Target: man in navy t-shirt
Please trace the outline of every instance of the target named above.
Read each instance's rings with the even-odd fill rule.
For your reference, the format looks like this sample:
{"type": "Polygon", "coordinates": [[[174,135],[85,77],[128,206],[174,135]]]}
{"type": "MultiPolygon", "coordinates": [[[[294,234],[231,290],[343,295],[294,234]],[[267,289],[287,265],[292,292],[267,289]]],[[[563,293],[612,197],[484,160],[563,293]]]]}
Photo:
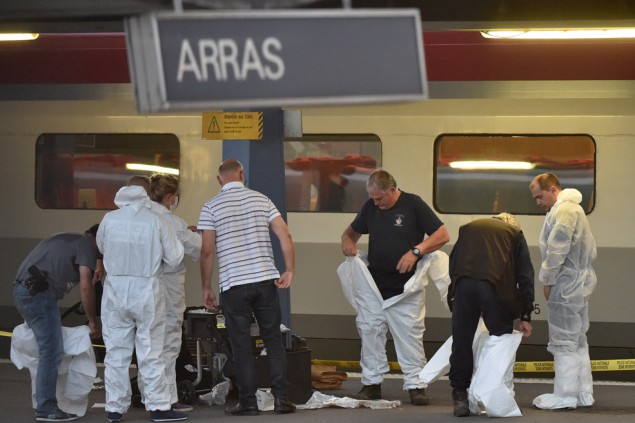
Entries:
{"type": "MultiPolygon", "coordinates": [[[[384,301],[404,294],[404,287],[414,274],[417,262],[424,255],[436,251],[449,241],[449,234],[441,221],[431,209],[419,196],[398,190],[394,177],[384,170],[378,170],[371,174],[367,182],[369,197],[352,223],[347,227],[342,235],[342,250],[345,256],[357,256],[357,243],[363,234],[369,234],[368,268],[384,301]]],[[[358,399],[381,399],[382,369],[388,369],[385,348],[386,332],[389,328],[394,338],[398,361],[404,374],[404,389],[408,389],[413,405],[425,405],[429,402],[424,389],[425,385],[418,378],[419,372],[426,362],[422,341],[424,326],[422,312],[425,300],[422,289],[416,298],[403,297],[385,310],[381,324],[369,324],[357,318],[358,330],[362,339],[362,350],[361,359],[363,388],[358,394],[358,399]]]]}

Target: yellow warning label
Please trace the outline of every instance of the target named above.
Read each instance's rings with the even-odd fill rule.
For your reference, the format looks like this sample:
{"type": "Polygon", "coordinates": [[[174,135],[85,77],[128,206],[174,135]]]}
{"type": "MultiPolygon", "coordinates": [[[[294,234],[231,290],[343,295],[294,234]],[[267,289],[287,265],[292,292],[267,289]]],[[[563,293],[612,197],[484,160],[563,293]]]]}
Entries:
{"type": "Polygon", "coordinates": [[[262,112],[207,112],[202,114],[202,138],[212,140],[255,140],[262,139],[263,131],[263,116],[262,112]]]}

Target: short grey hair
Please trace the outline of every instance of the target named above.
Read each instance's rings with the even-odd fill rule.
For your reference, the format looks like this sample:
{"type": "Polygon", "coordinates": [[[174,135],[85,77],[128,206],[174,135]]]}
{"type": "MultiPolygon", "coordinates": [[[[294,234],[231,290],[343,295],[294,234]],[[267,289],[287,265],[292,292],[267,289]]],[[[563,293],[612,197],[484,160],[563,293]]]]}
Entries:
{"type": "Polygon", "coordinates": [[[511,214],[506,212],[503,212],[493,217],[506,223],[519,230],[521,229],[518,221],[515,216],[511,214]]]}
{"type": "Polygon", "coordinates": [[[368,179],[366,184],[367,192],[374,188],[376,188],[384,192],[388,191],[392,188],[397,188],[397,182],[391,174],[386,171],[382,169],[378,169],[371,174],[368,179]]]}

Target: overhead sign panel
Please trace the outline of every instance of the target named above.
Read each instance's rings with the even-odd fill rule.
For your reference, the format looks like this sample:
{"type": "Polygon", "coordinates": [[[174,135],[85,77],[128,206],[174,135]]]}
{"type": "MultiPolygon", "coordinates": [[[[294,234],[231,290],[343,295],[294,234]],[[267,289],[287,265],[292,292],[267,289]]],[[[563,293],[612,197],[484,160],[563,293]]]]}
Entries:
{"type": "Polygon", "coordinates": [[[354,11],[277,11],[158,13],[131,18],[126,21],[126,33],[131,74],[139,111],[143,113],[173,110],[208,110],[212,108],[255,106],[273,107],[419,100],[427,98],[427,86],[419,12],[415,9],[384,10],[354,11]]]}

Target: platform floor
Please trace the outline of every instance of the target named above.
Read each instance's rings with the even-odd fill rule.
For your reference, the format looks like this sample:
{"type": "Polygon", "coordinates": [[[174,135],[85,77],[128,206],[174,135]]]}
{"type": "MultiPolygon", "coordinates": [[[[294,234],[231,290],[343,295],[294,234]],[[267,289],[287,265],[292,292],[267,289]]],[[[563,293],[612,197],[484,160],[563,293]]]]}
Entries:
{"type": "MultiPolygon", "coordinates": [[[[402,390],[402,379],[397,375],[389,375],[382,385],[384,399],[402,401],[401,407],[386,410],[330,408],[311,410],[298,410],[295,414],[279,415],[264,411],[259,417],[235,417],[223,415],[225,406],[212,406],[196,404],[187,421],[201,423],[251,420],[265,422],[301,421],[310,423],[323,422],[362,422],[366,423],[417,422],[459,422],[464,423],[478,419],[484,421],[489,418],[485,416],[471,416],[458,420],[452,414],[451,389],[446,378],[433,383],[427,390],[432,403],[427,406],[414,406],[410,404],[407,392],[402,390]]],[[[533,422],[552,422],[556,420],[560,423],[577,422],[635,422],[635,383],[596,381],[594,386],[596,402],[594,406],[570,411],[544,411],[533,408],[530,401],[536,396],[553,390],[552,380],[518,379],[515,386],[516,398],[524,416],[511,420],[533,422]]],[[[28,370],[18,370],[9,360],[3,359],[0,363],[0,398],[1,422],[24,422],[35,421],[30,399],[31,387],[28,370]]],[[[90,395],[89,408],[85,416],[77,420],[83,422],[108,422],[103,407],[106,393],[102,390],[93,390],[90,395]]],[[[353,396],[360,388],[359,374],[351,373],[340,389],[321,392],[325,394],[339,396],[353,396]]],[[[150,422],[149,413],[142,408],[133,407],[123,416],[126,422],[150,422]]],[[[99,367],[99,376],[103,377],[103,367],[99,367]]],[[[228,399],[228,405],[233,405],[235,400],[228,399]]]]}

